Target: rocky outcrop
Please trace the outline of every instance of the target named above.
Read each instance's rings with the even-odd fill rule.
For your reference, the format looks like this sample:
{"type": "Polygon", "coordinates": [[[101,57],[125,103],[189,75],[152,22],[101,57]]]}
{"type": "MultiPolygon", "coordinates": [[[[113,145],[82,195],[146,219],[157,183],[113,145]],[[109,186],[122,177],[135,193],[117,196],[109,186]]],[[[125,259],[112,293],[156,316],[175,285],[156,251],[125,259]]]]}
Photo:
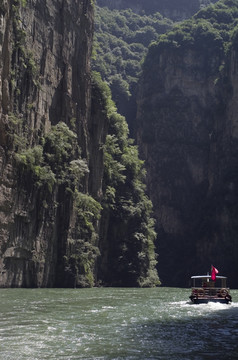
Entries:
{"type": "MultiPolygon", "coordinates": [[[[238,186],[237,157],[238,150],[237,133],[237,66],[238,56],[236,43],[230,43],[230,51],[224,51],[222,40],[214,37],[215,33],[203,34],[206,38],[193,38],[192,43],[175,36],[176,30],[172,35],[162,39],[157,45],[151,46],[145,63],[138,102],[137,133],[141,151],[147,163],[149,192],[153,202],[158,225],[159,266],[161,279],[165,285],[176,286],[188,286],[189,276],[198,273],[204,273],[210,270],[210,264],[215,263],[222,274],[229,276],[231,286],[236,288],[238,284],[235,275],[237,271],[237,226],[238,210],[237,206],[238,186]]],[[[191,23],[185,25],[188,35],[191,23]]],[[[197,30],[200,25],[193,25],[197,30]]]]}
{"type": "MultiPolygon", "coordinates": [[[[79,139],[82,157],[88,159],[89,144],[88,131],[88,123],[91,111],[90,63],[93,29],[93,9],[90,0],[62,0],[57,2],[49,0],[9,1],[1,0],[0,5],[1,26],[0,47],[0,165],[1,172],[0,192],[0,286],[53,286],[61,283],[62,265],[72,213],[72,199],[61,185],[56,185],[50,193],[44,188],[37,187],[30,177],[17,173],[15,153],[26,142],[26,148],[37,146],[42,138],[49,132],[51,128],[62,120],[70,127],[74,126],[74,130],[79,139]]],[[[88,181],[86,176],[82,187],[87,191],[88,181]]],[[[99,179],[98,188],[93,190],[100,193],[101,183],[99,179]]]]}
{"type": "Polygon", "coordinates": [[[97,0],[97,4],[100,6],[104,6],[110,9],[116,9],[120,10],[130,8],[135,12],[141,14],[145,13],[148,14],[159,12],[164,16],[175,21],[180,21],[188,18],[198,12],[200,8],[216,2],[218,0],[152,0],[148,1],[142,0],[97,0]]]}

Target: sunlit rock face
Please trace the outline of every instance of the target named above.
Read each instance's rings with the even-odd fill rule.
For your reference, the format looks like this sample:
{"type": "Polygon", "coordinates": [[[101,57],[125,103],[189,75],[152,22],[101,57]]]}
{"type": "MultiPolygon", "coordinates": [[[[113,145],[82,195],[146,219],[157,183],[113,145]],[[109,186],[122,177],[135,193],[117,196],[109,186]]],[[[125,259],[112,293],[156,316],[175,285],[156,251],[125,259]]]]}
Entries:
{"type": "Polygon", "coordinates": [[[138,157],[137,148],[132,144],[125,119],[118,113],[111,99],[110,90],[98,75],[90,71],[93,37],[94,1],[90,0],[31,0],[14,0],[10,2],[0,1],[0,154],[0,287],[90,287],[98,285],[123,286],[153,286],[159,284],[154,249],[154,222],[150,217],[152,205],[145,193],[143,162],[138,157]]]}
{"type": "MultiPolygon", "coordinates": [[[[21,137],[23,129],[26,136],[25,140],[28,147],[37,145],[39,141],[53,126],[63,120],[69,126],[73,118],[76,125],[75,129],[83,157],[87,157],[89,144],[88,133],[88,125],[91,109],[90,64],[93,30],[93,8],[90,0],[61,1],[45,0],[17,1],[1,1],[0,2],[0,165],[1,172],[0,185],[0,286],[51,286],[64,283],[60,263],[67,239],[67,234],[72,223],[72,206],[69,195],[57,186],[44,202],[44,191],[37,189],[31,180],[22,179],[17,172],[16,163],[13,153],[13,139],[21,137]]],[[[94,193],[101,192],[94,183],[94,193]]],[[[83,185],[87,190],[88,184],[86,179],[83,185]]]]}
{"type": "Polygon", "coordinates": [[[237,240],[238,224],[238,172],[237,161],[238,147],[237,134],[238,110],[237,100],[238,90],[237,63],[238,57],[236,45],[232,45],[228,54],[224,51],[221,43],[203,41],[188,45],[165,43],[152,46],[145,62],[138,99],[137,130],[137,139],[147,167],[149,192],[153,201],[158,227],[158,243],[160,276],[165,285],[176,286],[188,286],[190,275],[204,273],[210,270],[210,264],[215,263],[222,274],[228,275],[232,286],[237,287],[236,273],[238,264],[237,240]]]}

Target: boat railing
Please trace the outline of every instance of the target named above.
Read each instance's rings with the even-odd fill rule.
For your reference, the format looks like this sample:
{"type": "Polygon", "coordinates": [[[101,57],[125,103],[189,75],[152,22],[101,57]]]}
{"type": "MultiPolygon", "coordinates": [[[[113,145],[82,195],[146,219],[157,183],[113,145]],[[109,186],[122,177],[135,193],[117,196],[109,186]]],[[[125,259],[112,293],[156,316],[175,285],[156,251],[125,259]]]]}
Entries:
{"type": "Polygon", "coordinates": [[[198,296],[202,296],[219,297],[226,297],[229,293],[229,288],[215,287],[193,287],[192,290],[192,294],[198,296]]]}

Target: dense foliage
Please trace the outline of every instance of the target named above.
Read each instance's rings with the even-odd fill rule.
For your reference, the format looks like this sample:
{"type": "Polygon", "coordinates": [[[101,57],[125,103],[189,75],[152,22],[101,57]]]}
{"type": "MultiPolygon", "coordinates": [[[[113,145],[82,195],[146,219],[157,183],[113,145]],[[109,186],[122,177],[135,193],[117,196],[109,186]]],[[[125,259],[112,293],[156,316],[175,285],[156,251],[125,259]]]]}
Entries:
{"type": "MultiPolygon", "coordinates": [[[[81,158],[80,149],[77,142],[77,135],[65,123],[61,122],[51,128],[47,134],[39,139],[39,144],[32,147],[26,142],[27,136],[27,130],[24,126],[24,119],[19,119],[12,113],[9,117],[9,137],[11,142],[19,172],[19,184],[28,187],[29,192],[29,183],[34,188],[43,205],[43,209],[47,210],[51,206],[52,200],[57,194],[62,192],[66,193],[73,204],[73,212],[75,219],[69,231],[65,248],[64,262],[65,270],[70,278],[69,282],[78,286],[93,286],[95,282],[94,276],[96,259],[99,254],[97,243],[98,236],[96,227],[99,217],[100,219],[101,205],[88,194],[83,192],[83,178],[88,172],[87,162],[81,158]]],[[[60,197],[55,205],[59,212],[70,205],[62,202],[60,197]]],[[[40,257],[36,253],[34,260],[36,264],[41,261],[40,257]]]]}
{"type": "MultiPolygon", "coordinates": [[[[154,221],[151,216],[152,212],[152,205],[145,192],[145,173],[143,162],[139,159],[137,148],[128,136],[128,127],[124,117],[118,114],[108,86],[102,81],[99,74],[94,73],[94,85],[100,89],[106,115],[109,122],[109,129],[104,147],[104,176],[103,185],[104,199],[101,204],[92,197],[89,193],[85,193],[83,185],[85,176],[88,172],[87,162],[82,158],[76,133],[62,121],[52,127],[48,133],[40,137],[37,145],[31,146],[27,140],[29,130],[24,119],[13,114],[9,115],[8,134],[19,173],[19,185],[34,189],[44,206],[39,211],[50,211],[52,200],[58,193],[55,207],[59,212],[72,211],[69,207],[72,202],[73,209],[71,225],[68,231],[63,257],[64,265],[64,270],[68,275],[68,284],[85,287],[95,285],[97,272],[96,262],[100,263],[100,256],[106,261],[106,268],[101,267],[101,280],[103,284],[137,286],[154,286],[160,284],[155,266],[156,264],[154,244],[156,234],[154,228],[154,221]],[[105,234],[108,248],[100,253],[100,244],[98,231],[100,218],[103,212],[103,217],[110,218],[108,230],[105,234]],[[67,194],[62,199],[69,199],[63,203],[60,194],[67,194]]],[[[42,259],[35,253],[34,260],[37,265],[42,259]]]]}
{"type": "Polygon", "coordinates": [[[166,32],[172,25],[172,21],[163,17],[158,13],[151,15],[139,15],[135,13],[130,9],[120,11],[118,10],[110,10],[105,7],[96,7],[95,28],[94,55],[93,68],[100,73],[102,77],[110,86],[112,93],[112,97],[116,104],[120,113],[124,115],[128,118],[128,107],[135,105],[130,105],[130,97],[135,95],[135,88],[141,69],[141,63],[147,52],[147,49],[150,42],[157,39],[159,34],[166,32]]]}
{"type": "Polygon", "coordinates": [[[183,47],[183,49],[190,47],[195,47],[202,50],[203,48],[209,49],[210,47],[223,51],[227,51],[231,42],[235,42],[235,34],[237,33],[238,17],[237,0],[224,0],[226,1],[221,1],[202,10],[190,19],[174,27],[173,30],[160,36],[158,42],[152,43],[150,47],[151,51],[156,47],[160,49],[164,46],[168,47],[169,46],[173,48],[183,47]]]}
{"type": "Polygon", "coordinates": [[[104,167],[105,165],[103,188],[105,195],[103,203],[103,216],[109,219],[109,227],[104,235],[107,240],[107,249],[104,255],[102,252],[103,262],[107,262],[107,269],[102,268],[102,278],[105,283],[113,285],[142,286],[154,286],[159,284],[159,280],[155,267],[156,263],[154,245],[156,234],[154,228],[154,221],[151,216],[152,212],[152,206],[151,202],[146,194],[145,181],[145,173],[143,161],[139,159],[137,147],[133,144],[133,140],[128,137],[128,126],[124,117],[118,114],[114,103],[111,98],[110,88],[101,80],[99,73],[94,73],[94,85],[101,89],[102,99],[105,105],[106,112],[109,122],[109,129],[104,148],[104,167]]]}
{"type": "Polygon", "coordinates": [[[102,0],[97,0],[97,4],[102,7],[105,6],[109,7],[111,9],[116,9],[120,10],[129,8],[134,9],[141,15],[146,14],[152,14],[156,12],[159,12],[174,21],[180,21],[186,17],[186,18],[190,17],[201,8],[207,6],[211,3],[218,1],[216,0],[151,0],[147,1],[143,0],[122,0],[118,1],[102,0]]]}

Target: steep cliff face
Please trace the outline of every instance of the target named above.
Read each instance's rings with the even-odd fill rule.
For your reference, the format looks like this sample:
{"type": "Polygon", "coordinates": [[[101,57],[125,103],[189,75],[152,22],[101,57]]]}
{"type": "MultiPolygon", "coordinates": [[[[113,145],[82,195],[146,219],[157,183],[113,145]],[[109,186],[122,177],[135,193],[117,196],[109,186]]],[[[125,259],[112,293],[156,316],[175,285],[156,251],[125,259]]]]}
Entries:
{"type": "Polygon", "coordinates": [[[118,9],[118,10],[130,8],[135,12],[141,14],[145,13],[148,14],[159,12],[164,16],[175,21],[180,21],[190,17],[198,11],[201,7],[209,5],[210,3],[214,3],[218,0],[152,0],[148,1],[144,0],[98,0],[97,3],[100,6],[104,6],[110,9],[118,9]]]}
{"type": "MultiPolygon", "coordinates": [[[[89,146],[87,133],[91,99],[89,70],[93,30],[91,0],[61,1],[42,0],[16,1],[0,1],[1,28],[0,47],[0,126],[1,130],[0,141],[0,164],[1,169],[0,192],[0,286],[50,286],[59,284],[62,273],[62,253],[64,255],[70,224],[73,228],[74,217],[72,209],[72,198],[65,190],[65,186],[57,182],[49,192],[50,181],[55,182],[49,170],[45,167],[45,178],[42,177],[42,168],[36,162],[36,150],[42,158],[41,148],[45,145],[39,142],[51,131],[52,127],[63,120],[77,135],[80,140],[81,152],[82,157],[88,157],[89,146]],[[25,150],[34,148],[31,166],[29,155],[25,150]],[[14,154],[18,152],[18,165],[14,154]],[[39,186],[39,178],[43,184],[39,186]]],[[[89,184],[85,175],[82,187],[86,190],[89,184]]],[[[60,144],[62,134],[60,133],[58,140],[60,144]]]]}
{"type": "Polygon", "coordinates": [[[151,217],[151,203],[144,193],[144,176],[143,163],[138,157],[138,152],[128,135],[128,129],[125,119],[118,114],[107,85],[103,83],[99,75],[90,73],[90,61],[93,32],[93,8],[91,0],[63,0],[56,2],[52,0],[13,0],[0,2],[1,27],[0,40],[0,167],[1,171],[0,186],[0,287],[34,287],[70,286],[89,287],[99,284],[142,286],[153,286],[159,283],[157,272],[154,247],[154,223],[151,217]],[[124,232],[116,231],[122,227],[124,232]]]}
{"type": "Polygon", "coordinates": [[[222,34],[211,26],[210,19],[219,16],[220,26],[224,22],[224,29],[232,28],[237,14],[237,2],[226,2],[199,14],[191,21],[166,36],[162,36],[158,43],[151,46],[145,62],[138,103],[138,141],[147,165],[149,191],[154,204],[158,227],[159,260],[161,280],[166,285],[179,286],[188,286],[188,277],[194,273],[202,273],[208,271],[211,263],[215,263],[222,273],[229,276],[231,285],[237,287],[238,283],[234,274],[238,271],[237,227],[238,223],[237,192],[238,183],[237,160],[238,147],[237,138],[237,63],[238,57],[235,36],[231,40],[229,31],[222,34]]]}

